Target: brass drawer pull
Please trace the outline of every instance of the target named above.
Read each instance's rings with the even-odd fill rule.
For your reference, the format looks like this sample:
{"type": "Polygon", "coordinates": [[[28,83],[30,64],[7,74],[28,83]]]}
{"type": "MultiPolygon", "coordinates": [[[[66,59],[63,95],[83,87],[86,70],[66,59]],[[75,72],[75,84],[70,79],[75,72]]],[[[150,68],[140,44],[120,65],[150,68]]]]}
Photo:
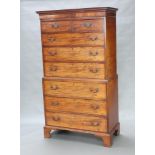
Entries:
{"type": "Polygon", "coordinates": [[[88,89],[91,91],[89,92],[95,93],[99,92],[99,88],[94,88],[96,89],[93,88],[88,89]]]}
{"type": "Polygon", "coordinates": [[[55,38],[48,38],[48,41],[53,42],[57,39],[55,38]]]}
{"type": "Polygon", "coordinates": [[[54,116],[51,118],[55,121],[60,121],[60,117],[58,116],[54,116]]]}
{"type": "Polygon", "coordinates": [[[91,108],[95,110],[99,109],[99,106],[97,105],[92,104],[91,107],[91,108]]]}
{"type": "Polygon", "coordinates": [[[57,85],[54,85],[50,87],[52,89],[50,90],[55,90],[59,89],[57,85]]]}
{"type": "Polygon", "coordinates": [[[57,52],[55,51],[50,51],[47,53],[51,56],[53,56],[57,55],[57,52]]]}
{"type": "Polygon", "coordinates": [[[59,102],[51,102],[51,105],[54,106],[58,106],[59,104],[59,102]]]}
{"type": "Polygon", "coordinates": [[[53,28],[59,28],[60,26],[60,24],[56,23],[54,23],[50,26],[53,28]]]}
{"type": "Polygon", "coordinates": [[[52,66],[51,68],[50,66],[50,71],[57,71],[58,70],[57,66],[52,66]]]}
{"type": "Polygon", "coordinates": [[[92,37],[94,36],[90,37],[90,40],[95,41],[99,38],[96,36],[92,37]]]}
{"type": "Polygon", "coordinates": [[[82,24],[83,26],[88,28],[92,26],[92,23],[90,22],[85,22],[82,24]]]}
{"type": "Polygon", "coordinates": [[[94,126],[99,126],[101,124],[98,122],[91,122],[91,125],[94,126]]]}
{"type": "Polygon", "coordinates": [[[90,51],[89,54],[91,56],[97,56],[98,54],[97,50],[96,52],[94,52],[90,51]]]}
{"type": "Polygon", "coordinates": [[[93,73],[97,73],[99,70],[100,69],[94,68],[90,68],[89,71],[93,73]]]}
{"type": "Polygon", "coordinates": [[[98,122],[84,122],[81,124],[88,126],[99,126],[101,124],[98,122]]]}

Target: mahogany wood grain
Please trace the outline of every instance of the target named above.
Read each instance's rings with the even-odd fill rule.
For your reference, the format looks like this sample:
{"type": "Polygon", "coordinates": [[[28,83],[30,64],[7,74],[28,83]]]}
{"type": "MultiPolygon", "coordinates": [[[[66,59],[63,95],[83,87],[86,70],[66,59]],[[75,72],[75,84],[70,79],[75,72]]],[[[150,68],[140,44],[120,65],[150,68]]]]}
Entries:
{"type": "Polygon", "coordinates": [[[87,20],[89,19],[85,20],[75,20],[57,21],[41,22],[41,29],[42,33],[53,33],[70,32],[103,32],[103,26],[102,26],[104,21],[103,19],[99,19],[93,20],[91,19],[87,20]]]}
{"type": "MultiPolygon", "coordinates": [[[[63,127],[57,126],[47,125],[43,128],[45,129],[49,129],[46,131],[57,130],[67,130],[75,132],[85,133],[89,134],[93,134],[97,136],[102,138],[103,142],[103,145],[106,147],[111,147],[112,143],[112,135],[116,133],[114,132],[118,132],[119,134],[120,125],[121,124],[117,123],[110,132],[106,133],[108,132],[102,132],[96,131],[98,132],[94,131],[86,130],[76,128],[76,129],[68,127],[63,127]]],[[[48,131],[47,133],[49,133],[48,131]]],[[[48,136],[47,138],[49,138],[48,136]]]]}
{"type": "Polygon", "coordinates": [[[51,97],[45,96],[45,107],[46,111],[63,112],[76,113],[81,114],[85,114],[100,115],[105,116],[107,115],[106,102],[101,100],[97,101],[88,99],[79,99],[67,98],[63,98],[51,97]]]}
{"type": "Polygon", "coordinates": [[[116,42],[116,8],[102,7],[96,8],[74,9],[63,10],[38,11],[41,23],[41,34],[44,72],[43,83],[44,108],[45,118],[44,137],[47,138],[51,137],[51,130],[65,130],[88,133],[93,134],[102,138],[104,146],[109,147],[112,145],[112,135],[118,136],[120,132],[120,127],[118,115],[118,80],[117,75],[116,42]]]}
{"type": "Polygon", "coordinates": [[[103,145],[106,147],[111,147],[113,142],[112,136],[114,136],[112,135],[118,136],[120,132],[120,123],[116,123],[111,130],[111,131],[108,132],[108,134],[103,134],[105,135],[101,136],[103,141],[103,145]]]}
{"type": "Polygon", "coordinates": [[[42,79],[43,81],[46,80],[44,81],[49,80],[59,81],[62,82],[60,81],[67,82],[77,82],[92,83],[96,83],[94,84],[99,83],[107,84],[109,81],[114,79],[118,77],[117,76],[111,79],[106,80],[108,79],[98,79],[84,78],[72,78],[58,77],[43,77],[42,79]]]}
{"type": "Polygon", "coordinates": [[[88,17],[92,17],[96,16],[97,17],[101,17],[106,16],[106,13],[104,12],[77,12],[79,13],[75,13],[74,17],[75,15],[75,19],[76,17],[79,18],[88,17]]]}
{"type": "Polygon", "coordinates": [[[106,99],[106,85],[101,83],[95,83],[77,82],[69,82],[49,80],[45,80],[43,81],[44,91],[45,95],[50,95],[58,97],[62,96],[63,97],[75,97],[95,99],[104,99],[102,100],[106,99]]]}
{"type": "Polygon", "coordinates": [[[57,22],[41,22],[41,31],[44,32],[54,32],[52,33],[57,32],[61,32],[70,31],[71,27],[71,21],[59,21],[57,22]]]}
{"type": "Polygon", "coordinates": [[[104,50],[106,50],[105,54],[106,64],[106,77],[109,78],[113,77],[117,74],[116,59],[116,18],[114,17],[107,17],[106,20],[106,47],[108,47],[104,50]]]}
{"type": "Polygon", "coordinates": [[[105,69],[104,64],[90,63],[58,63],[54,62],[50,63],[51,62],[45,62],[44,65],[45,72],[45,76],[56,77],[69,77],[86,78],[91,78],[104,79],[105,77],[105,69]]]}
{"type": "Polygon", "coordinates": [[[94,20],[90,19],[88,20],[80,20],[82,21],[77,20],[73,20],[72,27],[72,32],[103,32],[104,30],[102,24],[103,26],[104,20],[102,19],[98,19],[94,20]]]}
{"type": "Polygon", "coordinates": [[[93,46],[97,45],[102,46],[104,45],[104,37],[102,33],[62,33],[64,34],[60,33],[62,34],[42,34],[42,40],[43,46],[56,46],[61,45],[59,46],[66,45],[74,45],[72,46],[76,45],[80,46],[81,45],[89,46],[89,45],[93,46]]]}
{"type": "Polygon", "coordinates": [[[76,129],[76,128],[85,130],[96,131],[103,132],[107,132],[107,120],[103,118],[102,119],[98,117],[91,116],[87,117],[82,115],[68,114],[57,113],[51,112],[46,112],[47,121],[47,125],[58,126],[63,127],[67,127],[71,128],[76,129]]]}
{"type": "Polygon", "coordinates": [[[51,133],[50,135],[51,129],[52,128],[48,128],[44,127],[44,138],[51,138],[51,133]]]}
{"type": "Polygon", "coordinates": [[[71,47],[73,48],[67,47],[49,47],[51,48],[44,47],[43,50],[44,57],[44,61],[59,61],[64,62],[68,61],[77,62],[77,61],[82,62],[104,62],[105,60],[105,49],[101,47],[71,47]]]}
{"type": "Polygon", "coordinates": [[[110,134],[103,136],[103,145],[106,147],[111,147],[112,145],[112,135],[110,134]]]}
{"type": "Polygon", "coordinates": [[[83,19],[81,18],[92,18],[111,16],[115,16],[116,14],[117,9],[116,8],[112,8],[108,7],[109,8],[101,7],[96,7],[98,8],[89,9],[91,8],[76,9],[60,10],[41,11],[37,11],[37,12],[39,15],[41,21],[53,20],[60,19],[69,19],[73,18],[74,19],[79,18],[83,19]]]}
{"type": "Polygon", "coordinates": [[[108,104],[106,105],[108,105],[107,109],[108,113],[108,129],[110,132],[115,125],[116,124],[118,123],[118,80],[117,78],[113,80],[112,80],[107,83],[107,100],[108,104]]]}

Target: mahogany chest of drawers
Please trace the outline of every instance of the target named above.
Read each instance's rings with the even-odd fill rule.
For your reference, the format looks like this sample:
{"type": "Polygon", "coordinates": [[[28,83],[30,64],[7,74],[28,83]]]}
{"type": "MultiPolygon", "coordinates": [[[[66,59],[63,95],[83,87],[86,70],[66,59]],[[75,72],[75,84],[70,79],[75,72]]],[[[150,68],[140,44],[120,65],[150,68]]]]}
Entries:
{"type": "Polygon", "coordinates": [[[45,116],[44,137],[47,138],[51,137],[51,130],[65,130],[89,133],[99,136],[103,139],[103,146],[112,146],[112,135],[119,135],[118,104],[118,80],[116,68],[116,8],[105,8],[101,7],[99,8],[73,9],[67,10],[38,11],[40,19],[43,60],[44,75],[43,80],[43,85],[44,107],[45,116]]]}

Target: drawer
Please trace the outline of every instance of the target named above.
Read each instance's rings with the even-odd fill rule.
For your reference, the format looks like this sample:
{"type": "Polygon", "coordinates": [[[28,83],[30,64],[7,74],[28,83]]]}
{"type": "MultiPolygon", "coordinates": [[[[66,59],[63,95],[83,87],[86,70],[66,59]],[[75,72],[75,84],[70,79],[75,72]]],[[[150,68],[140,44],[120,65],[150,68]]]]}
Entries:
{"type": "Polygon", "coordinates": [[[62,34],[42,34],[42,38],[43,46],[72,46],[70,45],[79,46],[103,46],[104,44],[104,35],[101,33],[62,33],[64,34],[60,33],[62,34]]]}
{"type": "Polygon", "coordinates": [[[53,33],[57,32],[61,32],[70,31],[71,27],[71,21],[59,21],[51,22],[53,21],[49,22],[41,22],[41,31],[44,32],[52,32],[50,33],[54,32],[53,33]]]}
{"type": "Polygon", "coordinates": [[[85,78],[89,78],[104,79],[105,75],[105,66],[104,64],[94,63],[58,63],[54,62],[50,63],[51,62],[45,62],[44,65],[45,76],[58,77],[68,77],[85,78]]]}
{"type": "Polygon", "coordinates": [[[102,83],[98,83],[93,81],[94,82],[83,82],[65,81],[47,80],[47,79],[43,81],[44,87],[44,94],[47,95],[58,97],[67,97],[82,98],[99,99],[106,99],[106,84],[102,83]]]}
{"type": "Polygon", "coordinates": [[[70,112],[74,113],[89,114],[98,115],[102,115],[106,116],[107,114],[106,106],[106,102],[101,100],[98,101],[86,99],[79,99],[61,98],[51,97],[45,96],[44,101],[45,99],[45,108],[47,111],[62,112],[70,112]]]}
{"type": "Polygon", "coordinates": [[[103,30],[103,20],[101,19],[99,20],[84,20],[68,21],[55,21],[41,22],[41,31],[44,33],[49,32],[53,33],[58,32],[102,32],[103,30]]]}
{"type": "Polygon", "coordinates": [[[73,27],[73,31],[78,32],[102,32],[104,27],[103,24],[103,19],[98,19],[100,20],[81,20],[73,21],[73,25],[72,23],[73,27]]]}
{"type": "Polygon", "coordinates": [[[100,47],[76,47],[72,48],[66,47],[49,47],[51,48],[44,47],[43,50],[44,57],[44,61],[86,61],[99,62],[103,62],[105,59],[105,52],[104,48],[100,47]]]}
{"type": "Polygon", "coordinates": [[[46,124],[48,125],[62,127],[77,129],[85,130],[96,131],[103,132],[107,132],[107,120],[104,118],[102,118],[90,116],[88,116],[90,117],[81,115],[67,114],[46,112],[45,114],[46,118],[46,124]]]}

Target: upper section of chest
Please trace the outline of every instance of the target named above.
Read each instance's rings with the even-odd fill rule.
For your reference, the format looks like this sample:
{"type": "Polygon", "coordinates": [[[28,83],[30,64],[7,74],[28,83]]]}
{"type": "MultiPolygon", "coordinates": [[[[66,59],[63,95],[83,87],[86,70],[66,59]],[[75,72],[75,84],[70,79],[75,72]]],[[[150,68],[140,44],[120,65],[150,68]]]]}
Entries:
{"type": "Polygon", "coordinates": [[[111,23],[114,22],[116,14],[117,9],[113,8],[93,8],[87,9],[89,8],[85,9],[75,9],[63,10],[43,11],[39,11],[37,12],[39,15],[41,23],[41,29],[42,33],[64,33],[70,32],[68,33],[76,32],[74,33],[83,32],[106,32],[107,23],[111,23]]]}

